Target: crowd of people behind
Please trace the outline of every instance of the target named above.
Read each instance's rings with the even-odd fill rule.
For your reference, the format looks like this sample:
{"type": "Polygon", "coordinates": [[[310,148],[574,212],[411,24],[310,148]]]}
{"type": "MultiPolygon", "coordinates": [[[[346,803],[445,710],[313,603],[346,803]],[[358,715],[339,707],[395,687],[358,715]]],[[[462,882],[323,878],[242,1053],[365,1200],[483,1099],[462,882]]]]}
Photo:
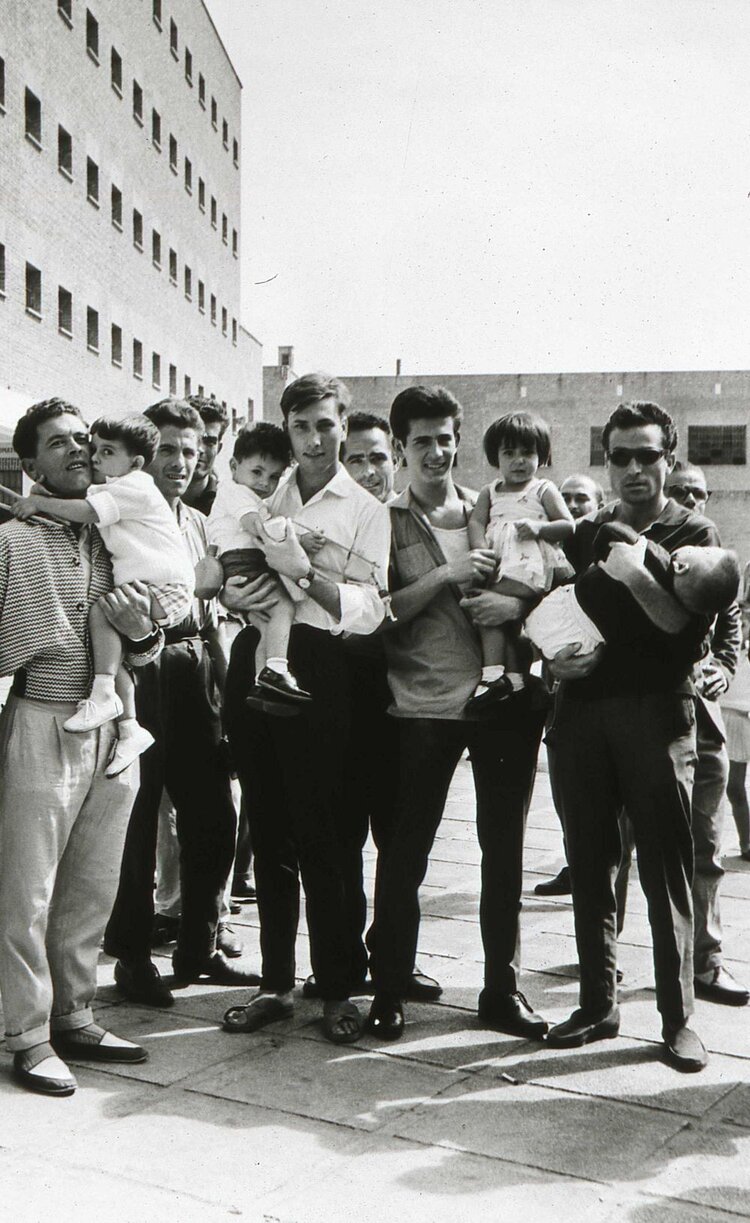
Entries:
{"type": "Polygon", "coordinates": [[[197,981],[258,988],[223,1015],[225,1031],[249,1034],[293,1013],[301,884],[304,889],[312,971],[302,993],[321,999],[323,1032],[333,1043],[403,1035],[405,1002],[439,999],[442,986],[418,967],[419,892],[455,770],[467,749],[475,786],[484,977],[477,1008],[480,1025],[565,1049],[616,1036],[619,1030],[617,945],[634,845],[652,931],[656,996],[665,1059],[682,1072],[703,1069],[707,1051],[689,1024],[696,994],[715,1003],[744,1006],[750,996],[723,963],[719,902],[722,822],[727,784],[743,857],[750,858],[750,819],[744,781],[750,750],[750,677],[738,563],[705,513],[710,494],[702,470],[675,462],[676,426],[656,403],[621,403],[603,427],[611,503],[589,476],[572,474],[558,487],[539,472],[552,461],[548,426],[531,412],[508,413],[489,426],[483,450],[497,477],[477,494],[454,481],[463,409],[444,387],[412,386],[397,394],[387,418],[351,410],[348,389],[339,379],[313,373],[288,384],[281,399],[283,427],[264,422],[242,428],[225,476],[214,465],[227,425],[225,409],[203,398],[161,400],[139,417],[101,416],[89,429],[75,405],[54,398],[32,405],[17,423],[13,444],[33,487],[14,501],[0,527],[0,675],[14,677],[0,721],[0,991],[15,1080],[39,1094],[70,1095],[77,1085],[67,1061],[141,1062],[146,1050],[96,1024],[92,1010],[102,938],[121,995],[144,1006],[171,1007],[175,990],[197,981]],[[519,988],[524,831],[543,733],[567,864],[536,892],[572,895],[580,975],[579,1007],[551,1027],[519,988]],[[240,901],[258,900],[261,973],[246,958],[228,919],[240,901]],[[378,851],[370,927],[361,856],[370,833],[378,851]],[[160,976],[151,948],[174,941],[171,979],[160,976]],[[367,1017],[352,1000],[373,994],[367,1017]]]}

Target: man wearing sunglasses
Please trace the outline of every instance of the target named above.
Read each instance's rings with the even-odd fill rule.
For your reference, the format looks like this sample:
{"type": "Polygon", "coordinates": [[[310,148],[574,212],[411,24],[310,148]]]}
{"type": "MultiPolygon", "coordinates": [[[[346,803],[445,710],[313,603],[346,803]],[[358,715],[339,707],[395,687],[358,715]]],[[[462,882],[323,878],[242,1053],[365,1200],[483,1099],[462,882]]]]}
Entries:
{"type": "MultiPolygon", "coordinates": [[[[578,658],[576,645],[561,650],[550,668],[563,682],[553,731],[565,817],[581,981],[579,1009],[547,1034],[550,1045],[571,1048],[618,1035],[620,1019],[616,991],[617,936],[614,882],[621,853],[617,814],[625,806],[634,827],[641,882],[647,896],[653,941],[656,991],[666,1058],[679,1071],[703,1069],[708,1058],[701,1040],[687,1025],[694,1003],[691,881],[693,870],[690,805],[695,757],[695,698],[690,676],[700,650],[694,621],[678,634],[658,630],[660,591],[631,563],[633,550],[614,544],[605,567],[612,577],[626,585],[636,602],[655,623],[653,636],[635,643],[610,644],[578,658]]],[[[672,418],[656,404],[635,402],[618,406],[603,428],[603,445],[615,501],[578,526],[569,551],[578,574],[592,562],[597,531],[604,522],[623,522],[671,552],[684,545],[715,545],[720,541],[713,523],[667,498],[664,484],[673,465],[677,434],[672,418]]]]}

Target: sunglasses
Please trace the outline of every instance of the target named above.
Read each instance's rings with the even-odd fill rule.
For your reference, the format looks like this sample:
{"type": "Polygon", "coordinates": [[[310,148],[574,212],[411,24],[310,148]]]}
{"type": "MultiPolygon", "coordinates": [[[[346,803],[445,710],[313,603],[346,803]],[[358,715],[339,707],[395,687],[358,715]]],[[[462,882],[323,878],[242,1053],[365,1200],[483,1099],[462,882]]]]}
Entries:
{"type": "Polygon", "coordinates": [[[608,462],[619,468],[626,468],[634,458],[640,467],[655,465],[667,452],[663,449],[650,448],[646,447],[632,448],[616,447],[607,454],[608,462]]]}
{"type": "Polygon", "coordinates": [[[692,496],[695,501],[707,502],[711,496],[711,491],[699,488],[677,485],[671,485],[668,490],[668,495],[679,501],[685,501],[688,496],[692,496]]]}

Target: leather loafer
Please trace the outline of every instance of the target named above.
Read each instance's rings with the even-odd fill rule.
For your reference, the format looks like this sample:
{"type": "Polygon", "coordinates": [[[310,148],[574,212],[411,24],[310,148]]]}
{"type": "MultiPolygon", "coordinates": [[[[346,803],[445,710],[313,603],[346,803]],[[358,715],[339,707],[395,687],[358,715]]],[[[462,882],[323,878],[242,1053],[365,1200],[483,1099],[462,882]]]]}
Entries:
{"type": "Polygon", "coordinates": [[[699,1072],[706,1067],[708,1060],[707,1051],[697,1034],[685,1024],[677,1027],[665,1027],[662,1033],[664,1044],[665,1060],[676,1069],[682,1072],[691,1073],[699,1072]]]}
{"type": "Polygon", "coordinates": [[[38,1094],[59,1097],[71,1096],[75,1091],[77,1085],[75,1077],[63,1066],[65,1073],[59,1076],[37,1074],[33,1073],[34,1068],[47,1058],[54,1058],[56,1054],[49,1043],[44,1043],[26,1050],[15,1052],[13,1058],[13,1078],[23,1087],[38,1094]]]}
{"type": "Polygon", "coordinates": [[[441,996],[443,991],[439,982],[423,973],[415,966],[407,987],[406,998],[411,1001],[424,1002],[437,1001],[441,996]]]}
{"type": "Polygon", "coordinates": [[[51,1034],[50,1043],[59,1057],[75,1060],[108,1063],[137,1064],[147,1061],[148,1054],[141,1046],[121,1038],[117,1038],[98,1025],[92,1023],[81,1029],[58,1031],[51,1034]]]}
{"type": "Polygon", "coordinates": [[[718,966],[713,970],[712,979],[708,982],[703,981],[699,976],[694,979],[694,985],[696,996],[705,1000],[720,1004],[738,1006],[745,1006],[750,1000],[750,991],[734,979],[730,972],[722,966],[718,966]]]}
{"type": "Polygon", "coordinates": [[[184,986],[206,980],[215,984],[239,987],[247,985],[259,985],[261,979],[259,974],[251,969],[243,962],[231,963],[220,951],[216,951],[204,964],[187,964],[176,951],[172,960],[175,986],[184,986]]]}
{"type": "Polygon", "coordinates": [[[114,976],[117,987],[127,1000],[141,1004],[160,1008],[173,1006],[175,1001],[171,992],[160,976],[158,969],[150,960],[135,964],[128,964],[120,960],[115,965],[114,976]]]}
{"type": "Polygon", "coordinates": [[[601,1040],[614,1038],[619,1034],[620,1020],[619,1008],[614,1007],[602,1017],[590,1016],[578,1008],[566,1021],[552,1026],[547,1035],[547,1044],[553,1047],[564,1048],[578,1047],[601,1040]]]}
{"type": "Polygon", "coordinates": [[[481,1024],[491,1029],[531,1039],[541,1040],[550,1026],[542,1016],[534,1012],[526,997],[520,992],[507,995],[498,994],[483,990],[478,1000],[478,1017],[481,1024]]]}
{"type": "Polygon", "coordinates": [[[242,954],[242,946],[238,937],[232,927],[226,922],[219,922],[217,929],[217,949],[225,956],[232,958],[239,958],[242,954]]]}
{"type": "Polygon", "coordinates": [[[549,880],[538,883],[534,888],[534,894],[541,896],[549,896],[566,895],[571,894],[570,871],[568,866],[564,866],[555,877],[549,880]]]}
{"type": "Polygon", "coordinates": [[[386,995],[376,994],[372,1002],[366,1025],[367,1029],[372,1035],[381,1040],[393,1041],[399,1039],[404,1033],[404,1020],[403,1007],[401,1001],[386,995]]]}

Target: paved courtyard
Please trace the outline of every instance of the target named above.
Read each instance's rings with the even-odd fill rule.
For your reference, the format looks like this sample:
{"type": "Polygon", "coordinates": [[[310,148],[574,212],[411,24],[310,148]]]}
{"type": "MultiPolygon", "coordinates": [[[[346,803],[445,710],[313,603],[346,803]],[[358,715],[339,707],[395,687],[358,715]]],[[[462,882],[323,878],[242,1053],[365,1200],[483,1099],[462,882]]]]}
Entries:
{"type": "MultiPolygon", "coordinates": [[[[477,919],[478,862],[470,768],[461,762],[424,890],[419,964],[446,987],[440,1005],[408,1007],[405,1038],[385,1047],[366,1037],[354,1046],[334,1047],[321,1037],[315,1004],[299,1001],[294,1018],[252,1036],[229,1036],[218,1027],[224,1009],[247,993],[198,986],[178,992],[176,1008],[160,1013],[119,1002],[111,984],[112,962],[102,958],[99,1018],[119,1033],[141,1041],[152,1055],[144,1067],[97,1069],[75,1067],[80,1090],[64,1101],[38,1098],[10,1085],[8,1052],[0,1058],[0,1200],[3,1219],[19,1223],[61,1221],[217,1223],[237,1218],[266,1223],[379,1223],[388,1218],[423,1223],[523,1220],[527,1223],[672,1223],[717,1223],[750,1216],[750,1012],[698,1002],[695,1024],[711,1051],[710,1067],[700,1075],[681,1076],[661,1063],[645,905],[636,881],[632,883],[622,947],[622,1038],[574,1051],[557,1051],[478,1028],[474,1008],[481,981],[481,951],[477,919]]],[[[565,1017],[577,1001],[576,956],[568,899],[539,900],[532,885],[558,869],[562,845],[545,772],[539,773],[527,837],[524,906],[524,991],[552,1021],[565,1017]]],[[[723,905],[727,964],[745,982],[750,978],[750,864],[742,863],[728,818],[723,905]]],[[[252,959],[257,956],[257,913],[251,906],[234,922],[252,959]]],[[[309,972],[306,937],[299,934],[299,975],[309,972]]]]}

